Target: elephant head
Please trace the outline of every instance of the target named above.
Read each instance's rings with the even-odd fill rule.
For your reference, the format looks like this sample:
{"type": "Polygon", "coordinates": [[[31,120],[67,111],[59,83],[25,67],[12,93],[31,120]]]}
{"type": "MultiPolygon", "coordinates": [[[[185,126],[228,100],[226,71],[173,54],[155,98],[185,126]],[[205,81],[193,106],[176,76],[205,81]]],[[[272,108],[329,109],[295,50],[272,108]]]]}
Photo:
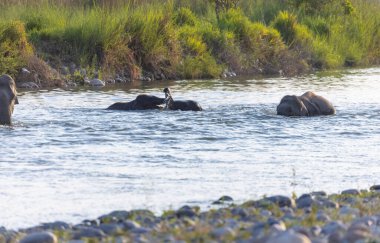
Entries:
{"type": "Polygon", "coordinates": [[[291,95],[284,96],[277,107],[277,114],[287,116],[309,116],[328,115],[332,115],[336,112],[334,107],[328,100],[323,97],[316,94],[310,91],[309,91],[300,96],[291,95]]]}
{"type": "Polygon", "coordinates": [[[8,75],[3,75],[1,76],[0,77],[0,124],[3,125],[11,125],[11,117],[14,110],[14,104],[18,104],[17,93],[15,83],[13,79],[8,75]]]}
{"type": "Polygon", "coordinates": [[[164,88],[163,93],[164,91],[165,97],[164,103],[165,105],[164,110],[170,110],[172,108],[173,104],[173,99],[172,97],[170,88],[166,88],[168,87],[164,88]]]}
{"type": "Polygon", "coordinates": [[[298,96],[292,95],[286,95],[281,99],[280,103],[277,107],[277,113],[278,115],[289,116],[306,116],[308,115],[308,111],[306,107],[302,101],[298,96]]]}
{"type": "Polygon", "coordinates": [[[170,88],[164,88],[163,92],[165,93],[165,98],[164,103],[165,105],[164,110],[172,110],[191,111],[202,111],[202,107],[195,101],[191,100],[183,100],[185,101],[179,100],[173,100],[172,95],[170,88]]]}

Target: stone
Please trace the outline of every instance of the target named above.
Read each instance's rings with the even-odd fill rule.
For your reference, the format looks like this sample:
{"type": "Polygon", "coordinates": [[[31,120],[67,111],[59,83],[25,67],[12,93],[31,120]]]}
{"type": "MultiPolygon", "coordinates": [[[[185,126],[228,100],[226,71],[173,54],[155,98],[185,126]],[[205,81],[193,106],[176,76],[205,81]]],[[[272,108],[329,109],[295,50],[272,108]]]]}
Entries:
{"type": "Polygon", "coordinates": [[[132,230],[134,229],[142,227],[140,225],[140,224],[134,221],[130,220],[126,220],[126,221],[122,223],[124,227],[124,229],[130,231],[128,230],[132,230]]]}
{"type": "Polygon", "coordinates": [[[265,237],[268,226],[268,224],[261,222],[257,222],[259,223],[254,224],[249,230],[254,238],[255,239],[259,239],[265,237]]]}
{"type": "Polygon", "coordinates": [[[177,211],[176,214],[178,218],[185,217],[195,217],[197,215],[195,211],[190,207],[186,205],[187,206],[184,206],[177,211]]]}
{"type": "Polygon", "coordinates": [[[233,208],[231,211],[232,215],[236,216],[240,216],[241,218],[245,218],[249,216],[249,213],[247,209],[243,208],[239,208],[241,207],[237,208],[233,208]]]}
{"type": "Polygon", "coordinates": [[[264,217],[268,217],[272,216],[272,212],[268,210],[261,210],[260,213],[260,215],[264,217]]]}
{"type": "Polygon", "coordinates": [[[147,228],[141,227],[133,229],[132,228],[131,232],[137,234],[145,234],[150,232],[151,230],[147,228]]]}
{"type": "Polygon", "coordinates": [[[294,210],[292,208],[284,207],[282,208],[281,209],[281,210],[284,214],[286,216],[290,216],[292,217],[296,214],[294,214],[294,210]]]}
{"type": "Polygon", "coordinates": [[[33,82],[24,82],[22,83],[18,83],[17,86],[18,88],[25,89],[38,89],[40,88],[39,85],[33,82]]]}
{"type": "Polygon", "coordinates": [[[103,231],[105,234],[109,235],[113,235],[119,233],[123,232],[122,231],[122,227],[118,224],[101,224],[100,226],[99,224],[99,229],[103,231]]]}
{"type": "Polygon", "coordinates": [[[108,216],[117,218],[119,220],[125,220],[129,218],[131,214],[130,212],[123,210],[115,210],[117,211],[112,211],[112,212],[108,214],[108,216]]]}
{"type": "Polygon", "coordinates": [[[103,87],[105,86],[105,82],[99,79],[92,79],[91,81],[90,79],[89,85],[93,87],[103,87]]]}
{"type": "Polygon", "coordinates": [[[226,202],[232,202],[233,200],[233,198],[229,196],[222,196],[222,197],[218,199],[219,200],[213,202],[212,204],[216,205],[220,204],[224,204],[226,202]]]}
{"type": "Polygon", "coordinates": [[[300,208],[304,208],[311,207],[313,205],[314,201],[314,200],[310,194],[304,194],[300,196],[296,201],[297,208],[302,209],[300,208]]]}
{"type": "Polygon", "coordinates": [[[109,84],[114,84],[117,82],[113,79],[108,79],[106,82],[109,84]]]}
{"type": "Polygon", "coordinates": [[[26,75],[28,75],[32,73],[26,68],[22,68],[21,70],[21,74],[26,75]]]}
{"type": "Polygon", "coordinates": [[[313,196],[322,197],[326,197],[327,195],[327,193],[323,191],[313,191],[315,192],[311,192],[310,195],[313,196]]]}
{"type": "Polygon", "coordinates": [[[267,197],[263,200],[267,200],[278,205],[280,207],[295,207],[295,204],[294,199],[291,198],[286,196],[277,195],[275,196],[267,197]]]}
{"type": "Polygon", "coordinates": [[[315,237],[320,235],[320,234],[322,230],[319,226],[312,226],[310,229],[310,231],[311,235],[315,237]]]}
{"type": "Polygon", "coordinates": [[[280,231],[284,231],[286,230],[286,226],[284,222],[275,218],[269,218],[267,221],[267,223],[271,226],[277,225],[279,226],[275,228],[282,230],[280,231]]]}
{"type": "Polygon", "coordinates": [[[99,226],[99,222],[100,224],[99,220],[83,220],[81,224],[75,225],[74,228],[87,227],[95,226],[99,226]]]}
{"type": "Polygon", "coordinates": [[[45,230],[67,230],[72,228],[73,227],[69,224],[65,222],[61,221],[58,221],[50,223],[45,223],[41,224],[41,227],[45,230]]]}
{"type": "Polygon", "coordinates": [[[323,212],[321,212],[316,215],[316,220],[323,222],[328,222],[332,219],[328,216],[330,215],[328,215],[323,212]]]}
{"type": "Polygon", "coordinates": [[[338,221],[333,221],[328,223],[324,226],[322,228],[321,234],[328,235],[329,235],[337,231],[345,231],[346,229],[346,227],[342,222],[338,221]]]}
{"type": "Polygon", "coordinates": [[[302,234],[310,238],[311,234],[307,228],[300,226],[295,226],[290,229],[297,233],[302,234]]]}
{"type": "Polygon", "coordinates": [[[347,206],[344,206],[339,209],[340,216],[341,215],[348,215],[352,216],[357,217],[360,215],[360,210],[356,208],[352,208],[347,206]]]}
{"type": "Polygon", "coordinates": [[[104,232],[102,230],[88,227],[81,227],[83,228],[79,228],[73,235],[73,239],[91,238],[95,238],[100,239],[106,236],[104,232]]]}
{"type": "Polygon", "coordinates": [[[322,200],[324,201],[320,201],[322,206],[322,207],[327,208],[335,208],[335,209],[339,208],[339,204],[336,202],[329,200],[322,200]]]}
{"type": "Polygon", "coordinates": [[[54,243],[58,242],[57,239],[57,238],[53,233],[49,232],[35,232],[37,233],[32,233],[27,235],[27,236],[22,239],[21,239],[20,243],[54,243]]]}
{"type": "Polygon", "coordinates": [[[227,227],[219,227],[221,228],[217,228],[211,231],[211,236],[215,237],[216,238],[230,237],[234,237],[235,235],[235,233],[231,228],[227,227]]]}
{"type": "Polygon", "coordinates": [[[337,230],[339,231],[336,231],[332,233],[328,236],[328,242],[331,243],[341,243],[345,241],[343,241],[344,235],[344,234],[341,230],[337,230]]]}
{"type": "Polygon", "coordinates": [[[367,226],[378,225],[380,225],[380,218],[375,216],[364,216],[366,217],[359,218],[352,222],[351,226],[358,224],[363,224],[367,226]]]}
{"type": "Polygon", "coordinates": [[[343,195],[360,195],[360,194],[359,190],[355,189],[347,189],[349,190],[345,190],[340,193],[343,195]]]}
{"type": "Polygon", "coordinates": [[[348,231],[344,237],[343,241],[346,242],[360,242],[358,241],[368,239],[372,236],[371,235],[368,231],[357,229],[353,229],[355,230],[348,230],[348,231]]]}
{"type": "Polygon", "coordinates": [[[302,234],[297,233],[291,230],[280,233],[269,239],[266,243],[311,243],[311,240],[306,236],[302,234]]]}
{"type": "Polygon", "coordinates": [[[374,185],[370,187],[370,190],[373,191],[380,191],[380,185],[374,185]]]}

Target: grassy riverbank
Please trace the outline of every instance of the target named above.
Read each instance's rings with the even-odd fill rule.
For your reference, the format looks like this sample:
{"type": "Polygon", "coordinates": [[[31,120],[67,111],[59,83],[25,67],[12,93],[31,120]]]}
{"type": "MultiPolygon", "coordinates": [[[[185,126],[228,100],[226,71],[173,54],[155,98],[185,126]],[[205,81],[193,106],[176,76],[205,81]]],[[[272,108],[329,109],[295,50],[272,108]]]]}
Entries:
{"type": "Polygon", "coordinates": [[[354,189],[346,190],[339,194],[328,195],[322,191],[290,197],[284,196],[270,196],[238,205],[234,203],[232,197],[224,196],[214,203],[222,206],[201,213],[198,206],[193,207],[185,206],[177,210],[171,210],[164,212],[160,217],[147,210],[115,211],[92,220],[84,220],[81,224],[74,225],[60,221],[49,223],[17,231],[9,230],[0,227],[0,241],[5,242],[37,242],[144,242],[263,242],[267,243],[278,242],[298,242],[302,243],[321,242],[380,242],[380,203],[380,185],[375,185],[369,190],[358,190],[354,189]]]}
{"type": "Polygon", "coordinates": [[[331,69],[349,66],[364,66],[380,64],[380,2],[371,0],[326,0],[322,1],[310,0],[241,0],[236,8],[220,11],[217,16],[213,1],[169,0],[124,1],[114,0],[83,1],[67,0],[54,1],[42,0],[8,0],[0,2],[0,73],[8,73],[15,76],[17,81],[22,81],[21,68],[26,66],[32,73],[33,79],[44,86],[59,85],[68,80],[82,84],[85,77],[107,79],[116,77],[124,81],[144,77],[151,79],[211,78],[221,76],[227,70],[240,74],[277,74],[294,75],[316,69],[331,69]]]}

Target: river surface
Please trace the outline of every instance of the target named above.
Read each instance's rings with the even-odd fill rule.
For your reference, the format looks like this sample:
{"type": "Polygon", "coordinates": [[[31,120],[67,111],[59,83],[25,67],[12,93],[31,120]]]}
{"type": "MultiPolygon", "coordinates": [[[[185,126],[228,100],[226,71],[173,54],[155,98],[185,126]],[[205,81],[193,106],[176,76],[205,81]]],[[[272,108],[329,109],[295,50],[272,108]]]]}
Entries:
{"type": "Polygon", "coordinates": [[[185,204],[200,205],[205,209],[222,195],[229,195],[239,202],[268,195],[280,194],[290,196],[292,192],[298,194],[319,190],[334,193],[350,188],[363,189],[380,182],[380,68],[373,68],[315,74],[298,78],[260,78],[241,80],[200,80],[136,84],[128,87],[105,90],[77,90],[73,91],[55,90],[35,92],[20,91],[19,102],[13,115],[14,127],[0,127],[0,226],[16,229],[59,220],[77,224],[85,219],[92,219],[115,210],[125,210],[148,208],[159,214],[164,209],[176,209],[185,204]],[[103,109],[115,102],[132,100],[141,92],[163,97],[162,89],[166,86],[171,86],[174,99],[195,99],[205,108],[203,112],[157,111],[108,111],[103,109]],[[324,117],[296,118],[281,117],[276,115],[276,106],[285,94],[300,94],[310,89],[330,100],[337,109],[337,115],[324,117]]]}

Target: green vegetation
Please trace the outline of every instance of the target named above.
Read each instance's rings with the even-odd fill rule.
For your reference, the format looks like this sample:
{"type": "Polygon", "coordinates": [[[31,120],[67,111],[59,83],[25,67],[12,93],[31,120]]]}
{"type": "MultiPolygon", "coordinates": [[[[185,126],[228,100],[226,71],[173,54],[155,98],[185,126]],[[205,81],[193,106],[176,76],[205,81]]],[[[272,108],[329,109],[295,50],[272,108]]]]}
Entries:
{"type": "Polygon", "coordinates": [[[53,1],[49,0],[7,0],[0,2],[0,72],[16,75],[22,67],[26,67],[39,74],[41,83],[46,79],[58,79],[83,80],[78,70],[84,68],[88,77],[98,76],[105,79],[117,76],[135,79],[143,75],[154,79],[205,78],[217,77],[227,70],[232,70],[240,74],[273,74],[282,73],[292,75],[316,69],[328,69],[349,66],[364,66],[380,64],[380,5],[379,1],[347,0],[242,0],[238,1],[166,0],[125,1],[117,0],[90,0],[86,1],[66,0],[53,1]],[[53,69],[46,68],[47,64],[60,72],[63,66],[68,67],[74,64],[78,68],[70,73],[49,74],[53,69]]]}

